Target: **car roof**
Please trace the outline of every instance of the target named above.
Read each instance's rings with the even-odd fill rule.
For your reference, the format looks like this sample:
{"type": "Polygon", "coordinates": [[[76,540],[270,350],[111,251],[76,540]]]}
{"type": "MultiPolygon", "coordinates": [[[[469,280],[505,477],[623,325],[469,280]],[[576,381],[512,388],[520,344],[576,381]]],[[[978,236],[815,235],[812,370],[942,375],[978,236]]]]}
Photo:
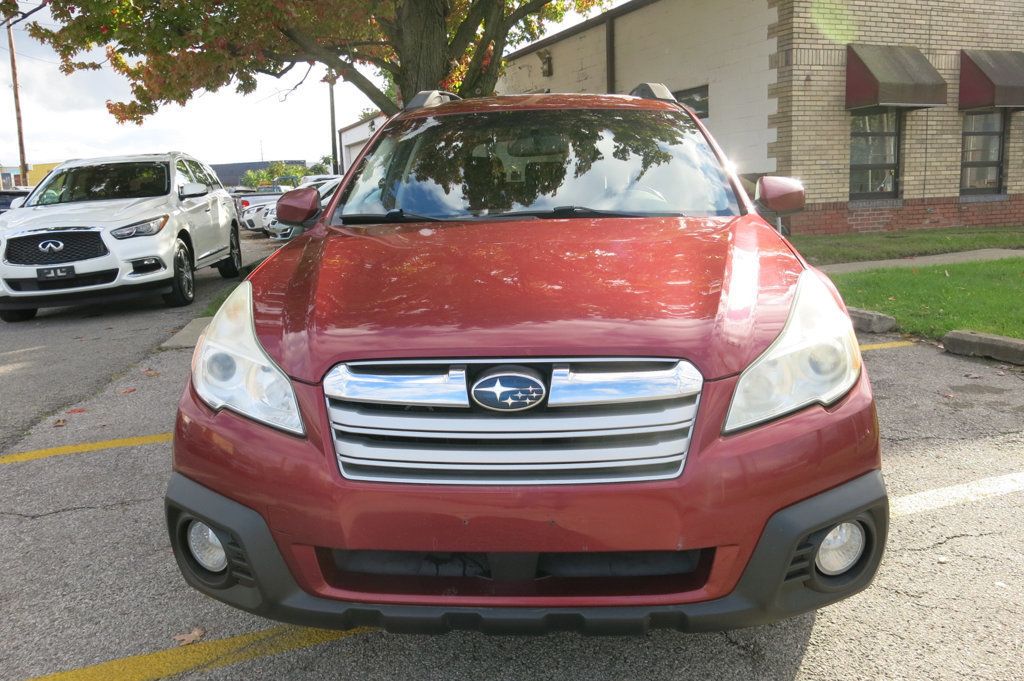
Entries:
{"type": "Polygon", "coordinates": [[[423,107],[398,113],[397,119],[410,119],[444,115],[504,111],[542,110],[547,109],[617,109],[679,111],[681,107],[676,103],[624,95],[560,93],[544,93],[540,94],[508,95],[451,101],[437,106],[423,107]]]}
{"type": "Polygon", "coordinates": [[[195,160],[190,155],[179,152],[166,152],[162,153],[112,156],[80,159],[72,159],[60,164],[59,168],[77,167],[84,166],[117,163],[144,162],[168,162],[175,158],[182,157],[195,160]]]}

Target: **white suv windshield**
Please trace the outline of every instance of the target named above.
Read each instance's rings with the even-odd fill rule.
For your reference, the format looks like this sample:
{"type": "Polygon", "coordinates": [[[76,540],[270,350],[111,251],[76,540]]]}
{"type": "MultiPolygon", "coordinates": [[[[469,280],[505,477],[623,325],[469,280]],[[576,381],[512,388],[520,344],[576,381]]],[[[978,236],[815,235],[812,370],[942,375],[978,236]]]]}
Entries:
{"type": "Polygon", "coordinates": [[[567,207],[633,215],[729,216],[739,214],[738,202],[724,169],[693,120],[684,112],[624,109],[530,110],[447,115],[402,121],[388,128],[362,162],[346,192],[339,217],[403,213],[439,219],[484,218],[498,214],[541,213],[567,207]]]}
{"type": "Polygon", "coordinates": [[[115,199],[129,199],[162,196],[169,192],[168,164],[160,162],[125,162],[73,167],[57,171],[47,177],[28,199],[27,205],[36,206],[115,199]]]}

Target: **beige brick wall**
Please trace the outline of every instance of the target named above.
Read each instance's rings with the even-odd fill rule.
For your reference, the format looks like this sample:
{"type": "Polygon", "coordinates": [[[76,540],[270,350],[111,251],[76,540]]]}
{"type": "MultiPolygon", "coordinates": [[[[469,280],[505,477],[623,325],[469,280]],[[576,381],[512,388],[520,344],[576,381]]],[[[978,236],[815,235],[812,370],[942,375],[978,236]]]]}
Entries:
{"type": "MultiPolygon", "coordinates": [[[[913,45],[921,50],[948,83],[947,106],[906,113],[902,151],[903,199],[918,199],[957,196],[959,191],[962,115],[958,110],[959,54],[961,49],[1024,49],[1024,0],[777,0],[780,23],[770,29],[779,36],[779,50],[771,59],[778,68],[779,113],[769,120],[777,129],[777,143],[768,148],[779,162],[779,172],[801,177],[806,183],[810,203],[847,201],[849,189],[849,135],[850,115],[845,109],[845,80],[846,44],[853,42],[873,44],[913,45]]],[[[1017,114],[1012,117],[1007,177],[1009,194],[1024,191],[1024,116],[1017,114]]]]}

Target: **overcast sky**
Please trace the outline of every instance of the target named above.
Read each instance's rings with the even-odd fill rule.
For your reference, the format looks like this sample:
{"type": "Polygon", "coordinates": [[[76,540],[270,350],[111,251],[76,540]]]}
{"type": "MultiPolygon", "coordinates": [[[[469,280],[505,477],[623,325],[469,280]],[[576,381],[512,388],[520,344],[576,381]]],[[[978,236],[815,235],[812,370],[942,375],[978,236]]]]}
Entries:
{"type": "MultiPolygon", "coordinates": [[[[24,24],[14,27],[27,158],[29,164],[61,161],[70,158],[180,150],[212,163],[283,159],[303,159],[312,162],[331,151],[328,86],[320,81],[325,71],[318,65],[302,86],[285,97],[285,93],[300,80],[305,69],[298,66],[281,80],[261,75],[257,90],[248,96],[237,95],[231,87],[202,94],[183,107],[167,105],[141,125],[116,123],[105,107],[106,100],[127,101],[130,92],[124,78],[107,69],[65,76],[59,72],[57,55],[25,34],[24,24]]],[[[5,31],[0,31],[0,165],[17,166],[18,160],[12,85],[5,31]]],[[[340,82],[335,89],[337,127],[356,120],[359,112],[370,106],[369,100],[350,84],[340,82]]],[[[570,16],[550,33],[581,21],[579,16],[570,16]]],[[[34,15],[42,24],[53,24],[47,12],[34,15]]],[[[23,9],[35,3],[22,2],[23,9]]]]}

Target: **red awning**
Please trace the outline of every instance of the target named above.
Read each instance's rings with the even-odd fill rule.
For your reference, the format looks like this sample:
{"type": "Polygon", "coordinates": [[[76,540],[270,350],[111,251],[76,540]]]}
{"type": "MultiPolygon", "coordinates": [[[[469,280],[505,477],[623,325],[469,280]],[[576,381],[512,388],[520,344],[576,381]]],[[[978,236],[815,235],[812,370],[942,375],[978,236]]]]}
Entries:
{"type": "Polygon", "coordinates": [[[846,107],[850,110],[868,110],[886,108],[897,108],[912,109],[946,105],[946,82],[923,54],[915,47],[903,46],[848,45],[846,84],[846,107]]]}
{"type": "Polygon", "coordinates": [[[1024,108],[1024,52],[977,50],[961,50],[959,105],[960,110],[987,108],[1024,108]]]}

